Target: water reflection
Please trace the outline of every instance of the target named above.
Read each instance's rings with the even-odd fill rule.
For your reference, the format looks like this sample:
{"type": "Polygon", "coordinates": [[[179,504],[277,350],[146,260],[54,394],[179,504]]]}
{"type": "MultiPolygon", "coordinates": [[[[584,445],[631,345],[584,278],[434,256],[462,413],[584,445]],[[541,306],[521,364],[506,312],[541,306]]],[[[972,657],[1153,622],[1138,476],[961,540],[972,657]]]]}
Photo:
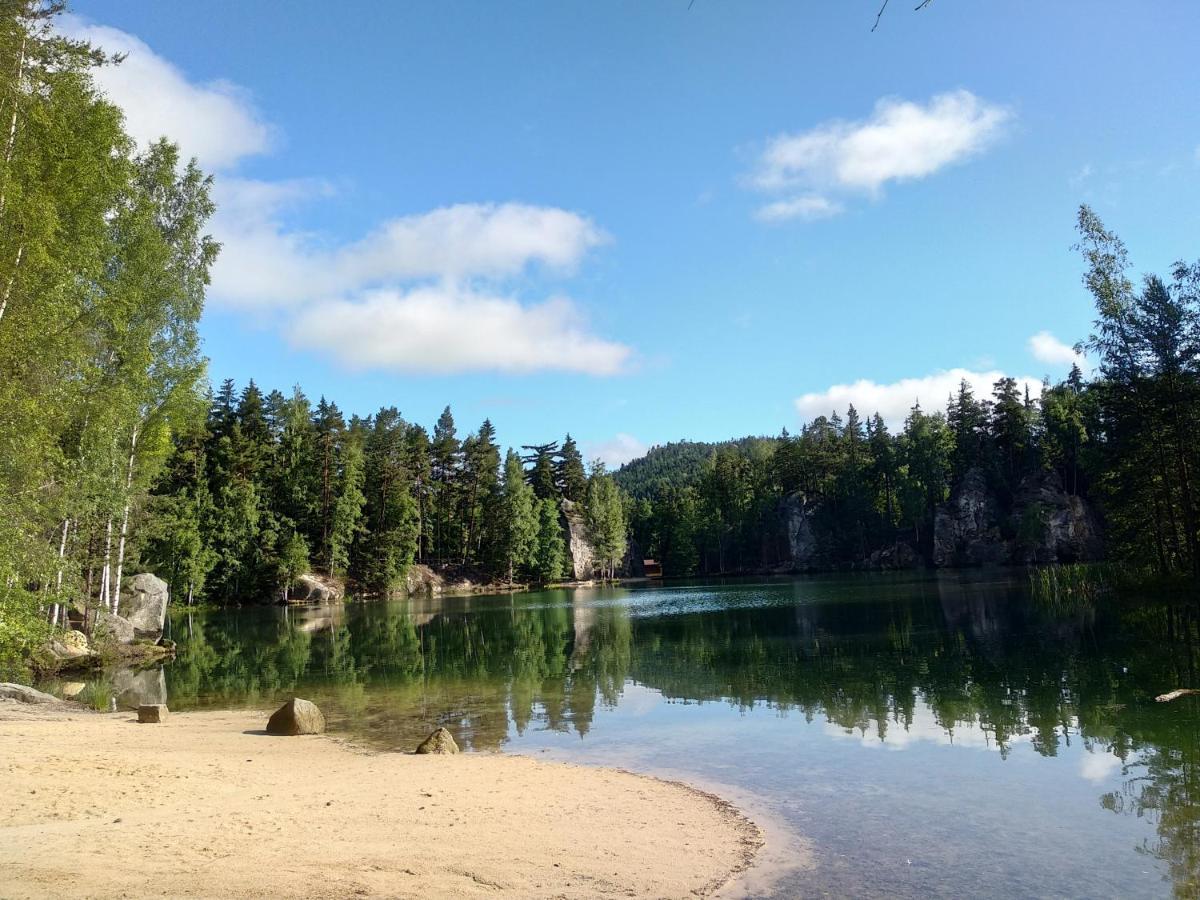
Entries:
{"type": "MultiPolygon", "coordinates": [[[[1190,603],[1130,602],[1050,610],[1031,601],[1021,583],[1003,580],[884,578],[878,576],[755,584],[689,585],[648,590],[594,590],[298,609],[248,609],[175,621],[179,657],[165,672],[172,707],[269,705],[295,692],[325,707],[333,725],[379,748],[409,748],[434,725],[445,725],[468,748],[488,751],[545,732],[589,737],[604,710],[618,718],[644,714],[631,700],[713,705],[728,712],[727,725],[767,734],[751,710],[803,717],[826,742],[912,753],[919,744],[992,750],[1003,760],[1022,746],[1048,761],[1069,750],[1075,773],[1097,792],[1102,809],[1151,824],[1135,849],[1144,859],[1155,860],[1179,896],[1200,896],[1200,697],[1155,705],[1153,696],[1176,685],[1200,684],[1196,606],[1190,603]]],[[[921,789],[939,775],[915,770],[902,773],[921,789]]],[[[990,775],[1020,785],[1021,771],[990,775]]],[[[1054,886],[1050,895],[1070,895],[1072,887],[1054,886]]],[[[661,718],[660,730],[683,720],[661,718]]]]}

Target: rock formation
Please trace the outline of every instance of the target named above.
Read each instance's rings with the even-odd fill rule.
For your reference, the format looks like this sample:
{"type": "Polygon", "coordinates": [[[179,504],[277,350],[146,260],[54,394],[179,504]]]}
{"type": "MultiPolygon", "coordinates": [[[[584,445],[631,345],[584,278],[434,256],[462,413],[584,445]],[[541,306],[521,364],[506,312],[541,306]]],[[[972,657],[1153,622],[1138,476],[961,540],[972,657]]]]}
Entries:
{"type": "Polygon", "coordinates": [[[141,573],[132,578],[121,595],[116,613],[131,623],[136,637],[156,641],[162,637],[169,597],[169,591],[166,582],[151,573],[141,573]]]}
{"type": "Polygon", "coordinates": [[[12,683],[0,683],[0,700],[12,700],[29,704],[60,704],[64,701],[51,695],[23,685],[12,683]]]}
{"type": "Polygon", "coordinates": [[[1000,531],[1000,510],[981,469],[973,468],[967,471],[959,484],[955,486],[948,501],[937,506],[934,519],[933,562],[937,567],[1007,563],[1008,549],[1000,531]]]}
{"type": "Polygon", "coordinates": [[[1014,563],[1018,564],[1091,561],[1101,558],[1103,549],[1099,521],[1089,504],[1080,497],[1066,493],[1057,474],[1053,472],[1038,472],[1023,479],[1015,492],[1010,512],[1005,514],[981,469],[970,469],[953,491],[949,501],[938,506],[935,515],[933,542],[933,564],[940,567],[1014,563]]]}
{"type": "Polygon", "coordinates": [[[299,577],[288,594],[288,600],[306,603],[333,603],[340,602],[344,597],[344,587],[336,581],[312,573],[308,573],[299,577]]]}
{"type": "Polygon", "coordinates": [[[450,732],[442,726],[433,731],[416,749],[415,754],[455,754],[461,751],[450,732]]]}
{"type": "Polygon", "coordinates": [[[780,512],[788,545],[790,560],[790,568],[794,570],[810,570],[818,567],[821,563],[819,546],[812,522],[815,506],[802,494],[792,494],[781,501],[780,512]]]}
{"type": "Polygon", "coordinates": [[[112,676],[112,691],[117,707],[124,709],[136,709],[143,705],[152,704],[167,704],[167,691],[164,670],[160,665],[151,668],[141,669],[124,668],[116,671],[112,676]]]}
{"type": "Polygon", "coordinates": [[[130,620],[120,615],[113,614],[101,608],[97,613],[96,622],[93,632],[93,636],[99,644],[130,644],[135,640],[136,632],[134,625],[130,620]]]}
{"type": "Polygon", "coordinates": [[[309,701],[294,697],[281,706],[269,719],[266,729],[269,734],[280,735],[288,735],[319,734],[324,732],[326,725],[324,716],[317,706],[309,701]]]}
{"type": "Polygon", "coordinates": [[[571,565],[571,578],[577,581],[586,581],[595,578],[596,564],[594,551],[587,536],[586,522],[581,507],[572,501],[564,499],[561,504],[562,517],[569,558],[571,565]]]}

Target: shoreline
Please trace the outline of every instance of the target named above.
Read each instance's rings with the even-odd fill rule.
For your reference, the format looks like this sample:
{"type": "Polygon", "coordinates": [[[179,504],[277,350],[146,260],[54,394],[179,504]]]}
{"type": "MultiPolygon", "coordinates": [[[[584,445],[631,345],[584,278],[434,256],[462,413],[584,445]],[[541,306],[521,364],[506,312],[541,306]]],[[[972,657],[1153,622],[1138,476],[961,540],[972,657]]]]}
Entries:
{"type": "Polygon", "coordinates": [[[713,896],[754,867],[764,842],[764,831],[729,801],[690,785],[615,769],[536,760],[519,754],[479,753],[425,757],[368,750],[336,735],[273,738],[262,733],[267,712],[243,711],[172,713],[164,724],[139,725],[132,713],[98,713],[70,704],[29,705],[0,700],[0,893],[7,897],[92,896],[462,896],[508,894],[526,897],[713,896]]]}

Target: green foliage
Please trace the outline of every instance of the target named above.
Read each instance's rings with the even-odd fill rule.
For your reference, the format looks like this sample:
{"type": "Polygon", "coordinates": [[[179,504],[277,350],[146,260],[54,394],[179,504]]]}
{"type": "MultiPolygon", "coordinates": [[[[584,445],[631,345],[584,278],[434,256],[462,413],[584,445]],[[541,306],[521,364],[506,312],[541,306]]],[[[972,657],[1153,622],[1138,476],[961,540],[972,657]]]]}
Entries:
{"type": "Polygon", "coordinates": [[[622,496],[613,478],[606,473],[602,464],[597,464],[587,484],[586,495],[586,529],[596,560],[600,563],[602,576],[612,578],[617,564],[625,554],[627,545],[625,509],[622,496]]]}
{"type": "Polygon", "coordinates": [[[537,500],[538,525],[531,560],[531,571],[536,581],[542,584],[552,583],[564,577],[566,566],[566,548],[559,513],[558,503],[550,498],[537,500]]]}

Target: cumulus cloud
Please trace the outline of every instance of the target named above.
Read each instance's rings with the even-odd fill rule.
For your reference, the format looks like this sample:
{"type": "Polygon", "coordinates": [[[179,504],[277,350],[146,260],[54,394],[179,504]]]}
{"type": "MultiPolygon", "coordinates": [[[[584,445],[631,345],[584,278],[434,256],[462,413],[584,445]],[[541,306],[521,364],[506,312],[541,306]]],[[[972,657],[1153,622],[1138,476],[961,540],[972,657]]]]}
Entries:
{"type": "Polygon", "coordinates": [[[529,272],[569,276],[591,251],[610,238],[586,216],[564,209],[515,203],[464,203],[386,219],[362,237],[338,240],[296,227],[294,212],[333,193],[324,179],[256,180],[237,176],[238,161],[270,150],[272,131],[253,106],[247,92],[225,81],[196,84],[135,36],[69,16],[60,25],[65,34],[127,56],[120,65],[101,69],[96,76],[101,89],[124,111],[128,130],[142,147],[164,134],[216,175],[213,194],[219,208],[210,226],[223,248],[212,273],[211,300],[231,308],[275,311],[270,319],[299,347],[314,349],[350,365],[405,371],[461,372],[485,369],[514,372],[554,369],[605,375],[623,370],[631,354],[628,347],[590,335],[575,303],[563,297],[524,303],[504,284],[529,272]]]}
{"type": "Polygon", "coordinates": [[[618,468],[626,463],[643,456],[648,452],[648,446],[642,441],[627,433],[617,433],[613,438],[603,441],[587,443],[584,446],[584,456],[589,462],[597,459],[604,463],[609,470],[618,468]]]}
{"type": "Polygon", "coordinates": [[[824,215],[836,214],[841,208],[827,197],[829,193],[879,195],[886,184],[925,178],[950,165],[961,163],[988,148],[1002,133],[1013,114],[1005,107],[990,103],[963,89],[937,95],[925,104],[891,98],[879,99],[871,116],[863,120],[826,122],[804,132],[779,135],[768,142],[747,182],[757,190],[786,196],[759,209],[757,216],[768,221],[799,217],[817,207],[816,200],[825,200],[824,215]]]}
{"type": "Polygon", "coordinates": [[[627,347],[589,335],[573,302],[560,297],[527,306],[507,297],[491,295],[449,285],[419,286],[408,291],[382,290],[369,292],[360,300],[337,300],[316,304],[301,311],[286,333],[295,346],[316,350],[354,368],[375,368],[406,372],[450,373],[483,370],[523,373],[539,370],[553,370],[612,376],[622,371],[631,356],[627,347]]]}
{"type": "Polygon", "coordinates": [[[258,114],[245,90],[223,79],[195,85],[175,66],[151,50],[141,39],[117,29],[93,24],[70,14],[60,18],[59,29],[68,36],[93,43],[114,54],[126,55],[120,65],[104,66],[92,72],[97,85],[124,111],[127,132],[143,147],[165,135],[180,145],[186,155],[196,156],[209,171],[228,169],[244,157],[266,152],[271,147],[272,129],[258,114]]]}
{"type": "Polygon", "coordinates": [[[282,213],[288,206],[307,199],[320,187],[307,183],[272,184],[232,179],[218,185],[217,198],[220,211],[214,224],[226,247],[213,272],[213,294],[220,303],[250,307],[289,305],[345,294],[375,285],[432,278],[456,280],[467,278],[500,279],[518,274],[534,264],[569,275],[591,249],[605,242],[608,236],[588,218],[566,210],[515,203],[493,204],[460,204],[389,220],[361,240],[329,247],[320,238],[288,227],[282,213]]]}
{"type": "MultiPolygon", "coordinates": [[[[864,418],[878,412],[891,427],[899,427],[915,403],[919,402],[925,412],[945,411],[947,399],[958,391],[960,383],[964,380],[970,385],[977,399],[990,397],[994,383],[1006,375],[1001,370],[974,371],[963,368],[956,368],[920,377],[905,378],[891,383],[879,383],[866,379],[846,384],[835,384],[824,391],[805,394],[795,400],[795,407],[803,420],[808,421],[820,415],[829,415],[835,411],[842,415],[852,404],[864,418]]],[[[1034,397],[1040,396],[1042,379],[1021,375],[1017,380],[1020,391],[1028,389],[1034,397]]]]}
{"type": "Polygon", "coordinates": [[[1087,369],[1086,360],[1083,354],[1077,353],[1073,347],[1062,342],[1048,331],[1042,330],[1028,339],[1028,349],[1035,359],[1049,365],[1069,367],[1073,364],[1079,365],[1081,369],[1087,369]]]}

